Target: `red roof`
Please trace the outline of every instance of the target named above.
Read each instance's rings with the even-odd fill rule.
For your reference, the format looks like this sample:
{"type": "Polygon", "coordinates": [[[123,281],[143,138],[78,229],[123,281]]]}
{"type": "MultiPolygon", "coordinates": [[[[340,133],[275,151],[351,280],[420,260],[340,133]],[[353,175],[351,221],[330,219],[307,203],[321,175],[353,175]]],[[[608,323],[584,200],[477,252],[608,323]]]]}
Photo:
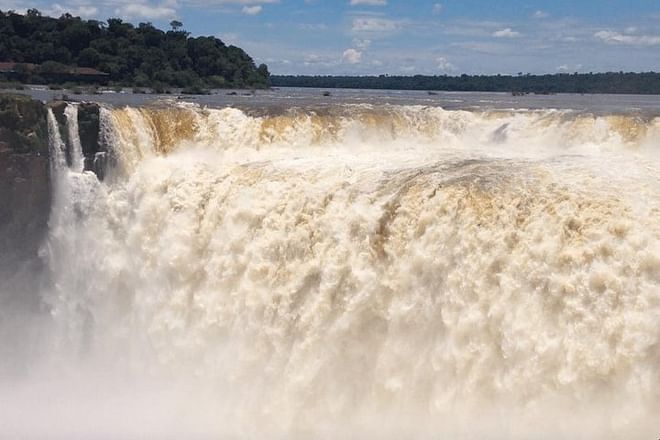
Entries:
{"type": "Polygon", "coordinates": [[[4,62],[3,62],[0,62],[0,72],[14,72],[17,64],[21,64],[25,66],[28,70],[31,70],[38,66],[37,64],[27,63],[4,62]]]}
{"type": "MultiPolygon", "coordinates": [[[[86,67],[77,67],[69,66],[66,72],[61,72],[74,75],[91,75],[106,76],[110,74],[92,68],[86,67]]],[[[38,64],[26,63],[4,62],[0,62],[0,72],[14,72],[18,64],[24,65],[28,70],[32,70],[40,66],[38,64]]]]}
{"type": "Polygon", "coordinates": [[[74,73],[80,75],[108,75],[108,73],[102,72],[98,70],[92,68],[86,67],[78,67],[73,69],[74,70],[70,73],[74,73]]]}

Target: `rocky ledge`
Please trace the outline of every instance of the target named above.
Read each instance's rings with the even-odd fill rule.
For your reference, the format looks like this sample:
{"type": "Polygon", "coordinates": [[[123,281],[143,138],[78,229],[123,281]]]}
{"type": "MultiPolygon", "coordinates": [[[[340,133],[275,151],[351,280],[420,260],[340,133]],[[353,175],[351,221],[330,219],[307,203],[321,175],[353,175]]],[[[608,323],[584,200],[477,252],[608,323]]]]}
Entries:
{"type": "MultiPolygon", "coordinates": [[[[47,233],[51,199],[51,185],[49,159],[47,113],[49,105],[57,119],[63,139],[67,138],[66,119],[64,113],[67,103],[59,101],[46,104],[23,95],[0,94],[0,291],[18,273],[40,265],[38,250],[47,233]]],[[[100,151],[99,142],[99,105],[91,103],[80,103],[78,114],[79,132],[85,158],[86,169],[93,170],[102,177],[102,170],[94,159],[100,151]]]]}
{"type": "Polygon", "coordinates": [[[31,262],[36,259],[38,248],[46,232],[50,203],[50,186],[48,148],[47,109],[44,104],[21,95],[0,95],[0,250],[0,274],[5,280],[25,262],[31,262]]]}
{"type": "MultiPolygon", "coordinates": [[[[98,153],[102,153],[102,149],[99,143],[100,124],[99,105],[95,103],[78,103],[78,128],[79,136],[85,160],[85,170],[94,172],[102,179],[104,176],[104,169],[98,158],[98,153]]],[[[52,110],[60,128],[60,133],[65,143],[69,143],[65,112],[67,105],[70,103],[66,101],[54,101],[48,104],[52,110]]]]}

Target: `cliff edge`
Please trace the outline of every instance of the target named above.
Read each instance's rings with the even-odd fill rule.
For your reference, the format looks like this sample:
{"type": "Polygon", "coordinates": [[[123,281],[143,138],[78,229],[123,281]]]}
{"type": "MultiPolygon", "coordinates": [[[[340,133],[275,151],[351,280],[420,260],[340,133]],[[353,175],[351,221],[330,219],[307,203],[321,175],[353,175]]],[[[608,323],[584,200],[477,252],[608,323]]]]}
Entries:
{"type": "Polygon", "coordinates": [[[47,107],[42,103],[21,95],[0,95],[0,250],[0,283],[7,282],[14,275],[24,269],[26,264],[30,266],[39,264],[37,257],[39,247],[46,233],[50,207],[51,193],[48,150],[47,107]]]}

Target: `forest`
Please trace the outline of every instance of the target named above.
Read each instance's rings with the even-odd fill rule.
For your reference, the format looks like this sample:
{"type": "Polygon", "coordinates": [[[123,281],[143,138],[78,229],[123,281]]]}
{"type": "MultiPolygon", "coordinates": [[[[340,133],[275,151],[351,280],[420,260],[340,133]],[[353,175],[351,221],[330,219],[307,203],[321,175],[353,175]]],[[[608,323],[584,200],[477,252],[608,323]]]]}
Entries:
{"type": "Polygon", "coordinates": [[[372,76],[317,76],[271,75],[265,63],[257,66],[249,55],[241,49],[232,45],[227,46],[218,38],[207,36],[192,37],[178,20],[172,21],[168,31],[160,30],[150,23],[131,24],[119,18],[110,18],[106,21],[86,20],[66,14],[56,18],[45,16],[36,9],[30,9],[24,14],[0,11],[0,80],[10,80],[24,83],[47,84],[76,81],[158,89],[177,87],[193,90],[216,88],[266,88],[270,86],[290,87],[423,90],[430,91],[471,91],[549,94],[560,93],[605,93],[660,94],[660,73],[650,72],[565,73],[538,75],[520,73],[516,75],[425,75],[403,76],[384,75],[372,76]]]}
{"type": "Polygon", "coordinates": [[[266,88],[269,84],[269,70],[264,63],[257,67],[249,55],[241,49],[232,45],[227,46],[218,38],[207,36],[192,37],[183,28],[183,22],[171,21],[171,30],[163,31],[148,23],[140,23],[136,26],[117,18],[111,18],[106,21],[86,20],[66,14],[56,18],[44,16],[37,9],[29,9],[25,15],[0,11],[0,62],[6,66],[0,77],[26,83],[48,83],[69,80],[73,72],[93,72],[107,79],[110,84],[153,88],[166,87],[197,88],[266,88]]]}
{"type": "Polygon", "coordinates": [[[391,76],[387,75],[367,76],[271,76],[271,85],[281,87],[349,88],[362,89],[387,89],[441,91],[470,91],[528,93],[544,94],[567,93],[660,94],[660,73],[650,72],[642,73],[609,72],[607,73],[569,73],[538,75],[525,74],[511,75],[494,75],[426,76],[422,75],[408,76],[391,76]]]}

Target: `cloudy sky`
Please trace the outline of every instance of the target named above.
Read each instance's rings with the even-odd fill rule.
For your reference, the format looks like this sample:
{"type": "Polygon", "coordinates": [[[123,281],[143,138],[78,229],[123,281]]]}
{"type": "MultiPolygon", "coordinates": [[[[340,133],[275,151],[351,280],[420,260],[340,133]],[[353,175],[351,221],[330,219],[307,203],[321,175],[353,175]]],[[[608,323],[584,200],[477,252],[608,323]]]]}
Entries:
{"type": "Polygon", "coordinates": [[[62,0],[58,2],[17,0],[0,0],[0,10],[20,10],[35,7],[51,15],[59,15],[66,11],[88,18],[120,17],[132,22],[150,21],[164,29],[173,18],[182,21],[185,29],[194,35],[215,35],[227,43],[243,47],[258,62],[265,62],[275,74],[385,74],[536,73],[607,71],[660,71],[660,0],[335,0],[62,0]]]}

